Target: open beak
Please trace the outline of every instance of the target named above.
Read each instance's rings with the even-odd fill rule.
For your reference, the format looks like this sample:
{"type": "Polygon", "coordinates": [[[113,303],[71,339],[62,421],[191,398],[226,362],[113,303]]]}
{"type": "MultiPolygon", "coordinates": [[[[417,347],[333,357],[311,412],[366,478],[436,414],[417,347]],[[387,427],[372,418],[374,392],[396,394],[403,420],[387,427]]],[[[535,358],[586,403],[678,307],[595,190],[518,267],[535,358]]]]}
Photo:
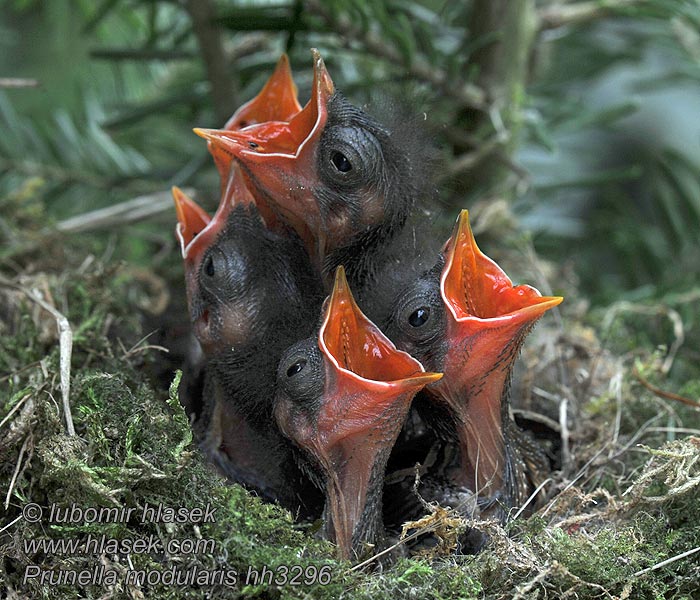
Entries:
{"type": "Polygon", "coordinates": [[[358,527],[372,510],[376,511],[388,456],[404,422],[414,395],[427,384],[437,381],[442,375],[438,373],[426,373],[420,363],[405,352],[397,350],[392,342],[360,311],[349,289],[343,268],[338,267],[333,290],[325,309],[325,317],[319,333],[319,347],[324,357],[326,380],[322,406],[317,421],[316,451],[327,473],[327,514],[330,518],[330,537],[336,541],[344,558],[350,557],[354,544],[361,540],[358,527]]]}
{"type": "Polygon", "coordinates": [[[563,297],[544,297],[535,288],[525,285],[514,286],[502,269],[478,248],[469,224],[468,211],[463,210],[451,238],[445,248],[446,262],[441,279],[441,295],[447,310],[447,345],[449,349],[443,367],[445,378],[429,389],[445,401],[454,415],[461,447],[463,483],[478,492],[492,493],[503,488],[507,459],[503,431],[503,419],[507,414],[507,389],[512,367],[523,342],[531,327],[545,312],[561,303],[563,297]]]}
{"type": "Polygon", "coordinates": [[[334,85],[317,50],[312,50],[314,58],[314,77],[311,97],[306,106],[288,121],[271,121],[247,127],[238,131],[195,129],[196,133],[210,142],[217,165],[229,164],[234,159],[240,162],[256,198],[263,198],[280,217],[298,233],[310,249],[316,245],[314,232],[321,230],[319,209],[312,192],[319,185],[316,164],[316,148],[327,119],[327,104],[334,91],[334,85]]]}
{"type": "Polygon", "coordinates": [[[203,253],[214,241],[224,228],[231,213],[236,206],[248,206],[254,202],[237,165],[231,171],[226,181],[225,188],[214,216],[210,218],[207,213],[177,187],[172,188],[178,219],[176,233],[181,243],[182,255],[186,262],[198,261],[203,253]]]}
{"type": "Polygon", "coordinates": [[[183,259],[185,256],[186,248],[199,233],[203,231],[210,222],[211,218],[196,202],[187,196],[180,188],[173,186],[172,191],[173,197],[175,204],[178,222],[176,226],[176,235],[180,242],[183,259]]]}
{"type": "Polygon", "coordinates": [[[294,116],[302,110],[297,98],[297,88],[293,80],[289,60],[286,54],[282,54],[273,73],[257,96],[240,107],[229,120],[223,129],[234,131],[253,125],[274,121],[288,122],[294,116]]]}
{"type": "MultiPolygon", "coordinates": [[[[294,83],[287,55],[282,54],[273,73],[257,96],[239,108],[225,125],[223,131],[236,131],[252,125],[268,124],[268,122],[285,123],[302,110],[297,99],[297,89],[294,83]]],[[[223,192],[226,184],[233,157],[225,148],[209,139],[208,148],[213,157],[221,178],[223,192]]],[[[278,126],[269,128],[272,135],[279,135],[278,126]]],[[[202,130],[195,129],[199,135],[202,130]]]]}

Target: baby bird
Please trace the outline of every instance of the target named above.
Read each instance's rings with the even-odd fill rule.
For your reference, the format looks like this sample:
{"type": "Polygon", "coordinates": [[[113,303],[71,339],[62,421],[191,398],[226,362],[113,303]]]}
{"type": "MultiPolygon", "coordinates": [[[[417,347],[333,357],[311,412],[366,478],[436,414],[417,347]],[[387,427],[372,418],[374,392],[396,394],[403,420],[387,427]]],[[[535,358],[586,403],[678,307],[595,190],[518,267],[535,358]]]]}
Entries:
{"type": "Polygon", "coordinates": [[[386,263],[400,253],[398,247],[392,251],[386,251],[402,231],[418,203],[431,196],[429,150],[417,128],[405,123],[392,127],[381,124],[364,111],[350,103],[335,87],[318,52],[314,50],[314,77],[311,98],[305,107],[287,122],[261,123],[238,131],[218,130],[195,130],[223,155],[227,154],[239,162],[256,202],[266,206],[301,237],[314,264],[329,288],[336,268],[342,264],[356,293],[371,284],[386,263]]]}
{"type": "Polygon", "coordinates": [[[344,271],[341,266],[337,271],[333,291],[325,307],[323,322],[317,335],[294,345],[283,355],[278,372],[278,388],[274,413],[281,431],[299,447],[302,466],[325,492],[325,535],[338,545],[340,555],[346,559],[359,554],[364,543],[373,544],[380,541],[382,530],[381,499],[386,462],[408,412],[413,396],[428,383],[435,382],[442,376],[437,373],[426,373],[419,362],[404,352],[398,351],[393,344],[358,308],[348,286],[344,271]]]}
{"type": "Polygon", "coordinates": [[[513,423],[509,413],[511,372],[523,341],[537,320],[548,310],[561,303],[562,297],[544,297],[535,289],[526,285],[514,286],[498,265],[479,251],[469,224],[467,211],[463,211],[438,263],[399,294],[384,329],[397,346],[414,356],[429,368],[444,372],[444,378],[427,387],[424,394],[430,401],[417,403],[422,415],[443,437],[458,442],[460,463],[450,471],[450,479],[457,485],[474,491],[484,498],[499,499],[507,508],[524,502],[536,485],[537,473],[545,470],[544,459],[531,449],[524,453],[519,451],[529,440],[513,423]]]}
{"type": "Polygon", "coordinates": [[[302,515],[315,515],[321,496],[296,466],[291,445],[277,430],[272,414],[277,366],[284,350],[299,339],[309,335],[314,328],[323,295],[298,239],[277,235],[266,228],[255,206],[247,201],[245,186],[235,166],[225,195],[216,214],[201,232],[190,237],[205,220],[179,190],[175,192],[178,216],[182,216],[178,228],[183,247],[189,308],[194,332],[202,350],[199,361],[191,371],[198,375],[199,385],[181,385],[184,394],[202,392],[198,402],[186,397],[183,403],[201,406],[194,428],[204,450],[229,477],[302,515]]]}

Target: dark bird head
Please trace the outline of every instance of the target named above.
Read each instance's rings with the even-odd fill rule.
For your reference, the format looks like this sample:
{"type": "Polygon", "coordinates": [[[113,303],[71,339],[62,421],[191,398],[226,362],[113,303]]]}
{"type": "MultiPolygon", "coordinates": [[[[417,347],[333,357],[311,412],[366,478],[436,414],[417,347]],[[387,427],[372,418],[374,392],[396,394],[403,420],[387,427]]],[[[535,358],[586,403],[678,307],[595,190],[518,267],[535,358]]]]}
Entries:
{"type": "Polygon", "coordinates": [[[318,52],[314,50],[314,76],[311,99],[303,109],[286,123],[265,123],[238,131],[197,130],[197,133],[239,161],[257,201],[267,205],[302,238],[311,257],[326,275],[333,273],[339,264],[344,263],[353,282],[353,261],[358,259],[357,248],[370,253],[373,245],[384,242],[403,226],[411,210],[427,186],[427,165],[417,143],[406,143],[410,135],[411,125],[389,129],[349,102],[335,87],[318,52]]]}
{"type": "Polygon", "coordinates": [[[404,352],[398,351],[393,344],[358,308],[347,285],[343,269],[339,267],[332,294],[325,307],[324,319],[317,338],[310,338],[291,347],[282,358],[278,371],[278,388],[275,406],[275,417],[280,428],[306,455],[326,491],[326,534],[338,544],[342,556],[348,558],[365,542],[373,543],[381,527],[381,491],[386,461],[407,414],[412,398],[422,387],[440,378],[440,374],[425,372],[421,364],[404,352]]]}
{"type": "MultiPolygon", "coordinates": [[[[298,240],[281,237],[267,230],[253,207],[235,207],[229,218],[227,226],[203,255],[198,277],[199,285],[199,311],[195,303],[194,313],[202,316],[196,331],[199,339],[213,342],[214,346],[228,352],[238,352],[247,347],[270,352],[270,348],[260,348],[261,343],[285,344],[280,351],[313,329],[322,297],[320,286],[307,267],[308,261],[298,240]]],[[[203,341],[203,347],[207,353],[207,344],[203,341]]]]}
{"type": "MultiPolygon", "coordinates": [[[[219,238],[230,223],[232,214],[237,210],[250,216],[256,213],[252,199],[238,170],[233,168],[228,178],[227,186],[213,219],[178,188],[172,188],[178,219],[176,234],[180,242],[184,265],[186,290],[190,315],[194,331],[207,355],[222,343],[227,344],[225,336],[213,332],[210,327],[211,307],[204,299],[207,287],[211,287],[212,273],[216,274],[217,266],[214,261],[221,263],[220,253],[216,250],[219,238]]],[[[224,264],[217,265],[224,272],[224,264]]]]}
{"type": "Polygon", "coordinates": [[[413,356],[425,365],[441,365],[448,349],[445,333],[446,325],[446,314],[445,305],[440,294],[440,274],[445,261],[441,256],[437,264],[402,289],[391,304],[391,311],[382,328],[390,339],[394,340],[398,347],[413,356]]]}
{"type": "Polygon", "coordinates": [[[253,347],[278,327],[277,337],[290,343],[312,330],[321,297],[320,285],[315,280],[302,247],[297,238],[280,236],[268,230],[260,217],[236,166],[231,171],[226,192],[214,217],[199,233],[194,230],[206,220],[192,207],[196,205],[179,191],[174,192],[180,218],[177,230],[182,243],[189,309],[194,331],[206,355],[210,357],[220,351],[253,347]],[[300,335],[299,326],[306,327],[300,335]]]}
{"type": "Polygon", "coordinates": [[[186,385],[180,392],[195,411],[194,430],[200,447],[226,475],[272,501],[277,501],[294,512],[305,515],[314,514],[321,495],[298,468],[292,445],[277,429],[272,412],[277,368],[282,352],[297,340],[309,335],[315,328],[323,296],[322,290],[298,238],[277,235],[266,228],[255,205],[248,202],[247,190],[236,165],[233,165],[227,188],[215,216],[211,219],[179,190],[174,190],[179,222],[177,228],[183,251],[189,309],[193,330],[202,351],[196,362],[185,365],[186,385]]]}

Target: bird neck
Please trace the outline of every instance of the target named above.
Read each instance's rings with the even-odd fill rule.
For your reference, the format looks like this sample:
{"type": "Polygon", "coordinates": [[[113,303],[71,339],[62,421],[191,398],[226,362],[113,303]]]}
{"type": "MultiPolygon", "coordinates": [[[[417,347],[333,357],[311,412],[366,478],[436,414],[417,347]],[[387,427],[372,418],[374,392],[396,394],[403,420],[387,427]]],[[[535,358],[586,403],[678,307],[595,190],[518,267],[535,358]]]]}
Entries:
{"type": "Polygon", "coordinates": [[[337,266],[344,266],[348,280],[355,290],[368,284],[374,279],[388,250],[396,238],[397,228],[390,223],[382,223],[368,227],[354,236],[344,245],[331,251],[324,259],[322,269],[322,276],[327,286],[331,286],[337,266]]]}
{"type": "Polygon", "coordinates": [[[362,543],[374,544],[383,530],[382,511],[382,491],[385,468],[389,455],[389,448],[374,450],[369,460],[373,461],[371,469],[367,469],[361,463],[368,458],[368,451],[359,452],[345,461],[339,472],[331,470],[326,478],[326,504],[324,509],[326,536],[337,544],[342,557],[348,559],[358,556],[362,550],[362,543]],[[355,458],[360,454],[365,455],[361,458],[355,458]]]}
{"type": "Polygon", "coordinates": [[[430,389],[435,400],[446,405],[455,426],[455,432],[460,448],[461,463],[459,473],[455,473],[458,483],[476,491],[482,496],[490,496],[498,492],[507,496],[506,501],[513,500],[513,491],[507,483],[513,479],[509,474],[513,469],[512,455],[503,429],[509,420],[510,394],[510,382],[514,364],[529,326],[506,333],[497,330],[478,333],[467,339],[469,351],[462,353],[448,353],[443,366],[445,377],[430,389]]]}

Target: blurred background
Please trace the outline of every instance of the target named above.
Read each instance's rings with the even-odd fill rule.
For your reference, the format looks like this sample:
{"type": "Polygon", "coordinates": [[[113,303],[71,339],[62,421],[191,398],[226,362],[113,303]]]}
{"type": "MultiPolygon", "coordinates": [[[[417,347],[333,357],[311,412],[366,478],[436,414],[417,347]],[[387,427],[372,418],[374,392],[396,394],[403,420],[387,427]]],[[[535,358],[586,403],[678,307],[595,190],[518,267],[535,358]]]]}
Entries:
{"type": "MultiPolygon", "coordinates": [[[[556,268],[546,274],[554,291],[575,289],[592,309],[626,301],[666,307],[678,314],[690,339],[698,340],[700,289],[700,3],[696,0],[622,0],[563,2],[524,0],[98,0],[0,0],[0,257],[5,267],[49,232],[94,232],[105,253],[181,278],[181,266],[172,231],[175,220],[169,189],[173,184],[194,190],[207,209],[216,208],[218,179],[204,142],[192,133],[192,127],[220,127],[240,104],[257,94],[283,50],[289,52],[302,103],[308,98],[312,74],[309,47],[319,47],[337,87],[358,105],[400,98],[422,123],[435,150],[442,219],[450,224],[460,208],[470,208],[480,246],[496,257],[503,246],[538,255],[556,268]]],[[[664,316],[647,310],[652,344],[672,338],[673,320],[664,316]]],[[[685,357],[700,363],[698,345],[686,344],[685,357]]]]}

